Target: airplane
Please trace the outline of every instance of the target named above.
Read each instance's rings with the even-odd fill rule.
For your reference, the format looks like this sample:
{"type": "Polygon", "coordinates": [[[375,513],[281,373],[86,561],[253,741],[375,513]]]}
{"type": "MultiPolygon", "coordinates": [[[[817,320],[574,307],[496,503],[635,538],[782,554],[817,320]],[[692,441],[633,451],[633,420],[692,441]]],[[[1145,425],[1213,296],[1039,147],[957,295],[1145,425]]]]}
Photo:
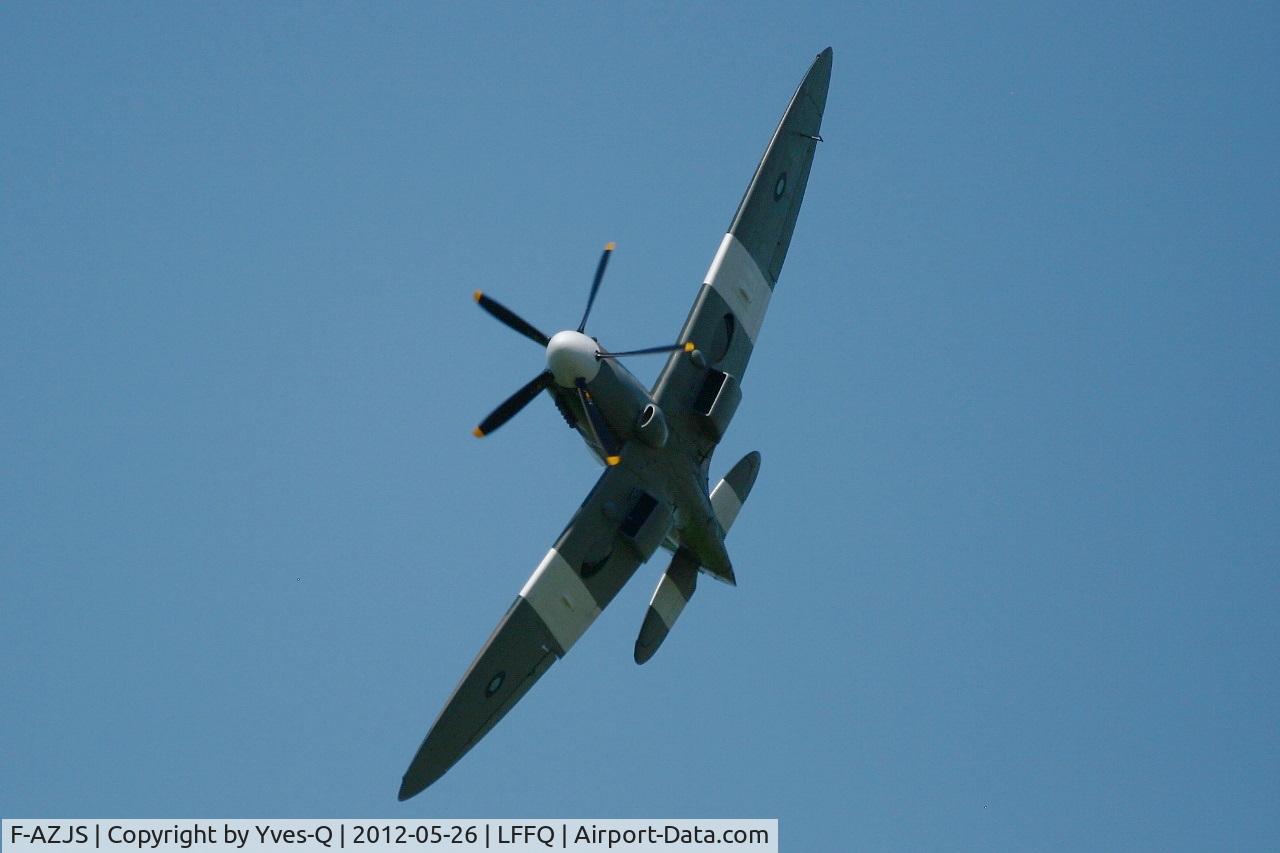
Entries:
{"type": "Polygon", "coordinates": [[[640,566],[661,546],[674,553],[652,596],[633,653],[638,665],[652,658],[694,593],[699,573],[733,586],[737,578],[723,540],[753,487],[762,457],[754,451],[744,456],[714,488],[708,488],[709,461],[740,404],[742,379],[787,253],[820,136],[833,56],[830,46],[818,54],[789,103],[706,274],[676,344],[622,352],[609,351],[584,331],[615,244],[604,246],[579,325],[549,336],[480,290],[473,295],[484,311],[545,349],[546,368],[502,403],[473,432],[479,438],[494,432],[544,391],[606,468],[578,510],[532,574],[456,688],[404,773],[398,797],[402,802],[429,787],[473,747],[578,640],[640,566]],[[619,361],[623,356],[670,353],[652,390],[647,390],[619,361]]]}

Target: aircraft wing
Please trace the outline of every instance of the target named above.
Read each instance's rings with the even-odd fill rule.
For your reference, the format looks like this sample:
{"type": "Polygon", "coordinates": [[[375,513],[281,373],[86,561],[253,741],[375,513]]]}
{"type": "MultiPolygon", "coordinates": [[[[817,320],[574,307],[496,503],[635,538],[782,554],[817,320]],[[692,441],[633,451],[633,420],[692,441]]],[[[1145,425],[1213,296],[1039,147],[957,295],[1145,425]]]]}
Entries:
{"type": "Polygon", "coordinates": [[[789,247],[818,141],[831,72],[832,52],[829,47],[817,56],[786,109],[712,262],[678,340],[695,342],[705,367],[680,353],[672,354],[655,384],[653,396],[674,427],[697,445],[701,458],[710,454],[736,408],[736,385],[741,381],[762,326],[764,316],[789,247]]]}
{"type": "Polygon", "coordinates": [[[439,778],[500,720],[559,657],[563,657],[638,568],[651,555],[672,525],[673,505],[658,476],[645,473],[656,469],[647,462],[644,447],[627,447],[622,464],[606,469],[559,538],[533,573],[460,682],[416,754],[404,776],[398,797],[403,800],[415,795],[439,778]]]}

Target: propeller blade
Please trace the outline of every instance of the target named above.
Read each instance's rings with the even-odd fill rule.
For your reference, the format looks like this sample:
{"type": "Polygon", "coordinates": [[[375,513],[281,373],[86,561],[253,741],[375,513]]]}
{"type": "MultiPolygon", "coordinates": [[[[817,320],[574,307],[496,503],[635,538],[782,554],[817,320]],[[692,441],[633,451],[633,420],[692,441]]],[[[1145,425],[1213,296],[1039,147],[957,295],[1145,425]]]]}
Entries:
{"type": "Polygon", "coordinates": [[[617,245],[613,242],[609,242],[605,246],[598,265],[591,288],[588,301],[582,319],[577,330],[579,334],[583,332],[599,288],[610,256],[617,245]]]}
{"type": "Polygon", "coordinates": [[[692,352],[696,347],[692,341],[681,344],[675,344],[622,352],[610,352],[600,351],[596,356],[602,359],[629,356],[663,353],[677,351],[692,352]]]}
{"type": "Polygon", "coordinates": [[[491,433],[511,419],[552,382],[552,375],[550,371],[544,371],[518,390],[500,405],[473,430],[473,435],[479,438],[491,433]]]}
{"type": "Polygon", "coordinates": [[[588,416],[588,424],[597,444],[605,451],[605,461],[608,466],[615,466],[621,461],[616,444],[604,418],[586,387],[585,381],[579,377],[576,382],[581,402],[588,416]]]}
{"type": "Polygon", "coordinates": [[[475,300],[483,309],[508,327],[532,340],[545,348],[549,342],[550,338],[535,327],[498,302],[485,295],[482,291],[476,290],[473,295],[475,300]]]}

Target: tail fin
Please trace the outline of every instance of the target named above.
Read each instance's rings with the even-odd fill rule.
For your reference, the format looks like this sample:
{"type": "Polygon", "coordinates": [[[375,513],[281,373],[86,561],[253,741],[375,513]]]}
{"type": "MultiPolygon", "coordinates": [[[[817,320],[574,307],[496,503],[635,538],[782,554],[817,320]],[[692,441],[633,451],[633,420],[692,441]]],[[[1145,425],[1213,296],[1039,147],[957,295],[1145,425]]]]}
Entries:
{"type": "MultiPolygon", "coordinates": [[[[696,589],[697,574],[700,567],[696,558],[688,549],[682,548],[676,552],[653,594],[635,646],[634,656],[637,663],[642,664],[654,655],[696,589]]],[[[759,470],[761,459],[759,452],[753,451],[742,458],[716,486],[711,492],[710,499],[716,518],[726,535],[733,524],[752,488],[759,470]]],[[[724,578],[711,574],[718,579],[733,582],[731,578],[724,578]]]]}

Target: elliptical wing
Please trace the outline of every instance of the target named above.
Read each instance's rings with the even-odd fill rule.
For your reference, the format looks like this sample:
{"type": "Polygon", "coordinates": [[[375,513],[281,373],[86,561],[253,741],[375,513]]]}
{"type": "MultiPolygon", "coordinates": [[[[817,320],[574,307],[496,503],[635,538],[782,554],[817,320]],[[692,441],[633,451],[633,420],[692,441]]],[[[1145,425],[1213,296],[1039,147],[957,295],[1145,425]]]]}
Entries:
{"type": "Polygon", "coordinates": [[[791,241],[820,134],[832,66],[832,49],[826,48],[815,59],[790,102],[754,174],[709,269],[678,340],[695,341],[706,365],[702,367],[676,353],[670,357],[654,387],[654,397],[675,427],[696,443],[698,456],[705,456],[716,441],[700,432],[694,406],[711,370],[742,380],[791,241]]]}
{"type": "Polygon", "coordinates": [[[563,657],[644,561],[652,554],[671,526],[673,510],[665,490],[645,477],[644,453],[636,452],[637,465],[626,462],[606,470],[556,542],[538,566],[463,677],[415,755],[402,780],[399,797],[402,801],[419,793],[445,773],[507,713],[559,657],[563,657]]]}

